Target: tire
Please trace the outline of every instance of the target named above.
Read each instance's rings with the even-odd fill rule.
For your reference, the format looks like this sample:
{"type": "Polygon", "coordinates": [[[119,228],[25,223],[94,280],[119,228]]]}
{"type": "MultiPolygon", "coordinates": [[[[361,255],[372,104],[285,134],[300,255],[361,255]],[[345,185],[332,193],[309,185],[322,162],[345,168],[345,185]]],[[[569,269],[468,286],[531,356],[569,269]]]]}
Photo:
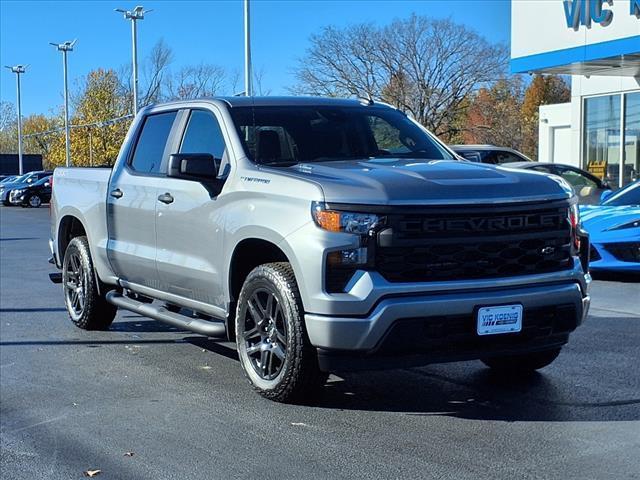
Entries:
{"type": "Polygon", "coordinates": [[[98,294],[98,286],[87,239],[84,235],[72,239],[67,248],[63,259],[62,280],[66,308],[70,318],[77,327],[87,330],[105,330],[110,326],[117,312],[117,307],[107,302],[104,296],[98,294]]]}
{"type": "Polygon", "coordinates": [[[534,371],[545,367],[549,365],[557,358],[561,351],[561,347],[550,350],[518,355],[513,355],[484,358],[482,362],[496,372],[508,374],[526,373],[530,373],[534,371]]]}
{"type": "Polygon", "coordinates": [[[42,205],[42,200],[40,196],[36,194],[34,194],[29,197],[26,202],[29,207],[32,208],[38,208],[42,205]]]}
{"type": "Polygon", "coordinates": [[[11,206],[11,204],[9,200],[9,198],[11,191],[7,191],[6,193],[6,197],[3,201],[3,205],[6,206],[11,206]]]}
{"type": "Polygon", "coordinates": [[[326,381],[328,375],[319,370],[315,349],[310,344],[303,320],[304,312],[296,280],[289,262],[268,263],[257,267],[249,273],[240,292],[236,313],[236,342],[241,365],[245,375],[256,392],[268,399],[279,402],[298,402],[312,399],[319,389],[326,381]]]}

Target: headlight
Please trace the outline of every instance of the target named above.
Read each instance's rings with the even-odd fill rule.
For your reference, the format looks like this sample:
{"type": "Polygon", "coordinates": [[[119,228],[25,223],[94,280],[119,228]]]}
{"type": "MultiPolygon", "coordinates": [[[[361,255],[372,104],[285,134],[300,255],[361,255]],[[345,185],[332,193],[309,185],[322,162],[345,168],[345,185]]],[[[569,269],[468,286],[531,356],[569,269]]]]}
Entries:
{"type": "Polygon", "coordinates": [[[312,202],[312,216],[316,225],[328,231],[350,233],[364,235],[377,225],[380,219],[378,215],[367,213],[362,213],[346,212],[327,209],[324,203],[318,202],[312,202]]]}

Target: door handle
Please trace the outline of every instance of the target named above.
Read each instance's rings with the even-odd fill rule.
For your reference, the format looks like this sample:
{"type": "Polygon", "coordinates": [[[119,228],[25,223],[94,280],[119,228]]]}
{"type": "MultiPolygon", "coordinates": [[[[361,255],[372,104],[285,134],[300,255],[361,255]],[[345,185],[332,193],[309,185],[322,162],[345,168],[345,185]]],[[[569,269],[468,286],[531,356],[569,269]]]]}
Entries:
{"type": "Polygon", "coordinates": [[[169,193],[168,192],[158,196],[158,200],[163,203],[168,204],[172,203],[174,201],[174,197],[169,193]]]}
{"type": "Polygon", "coordinates": [[[117,188],[110,192],[110,195],[115,198],[121,198],[123,195],[123,191],[118,188],[117,188]]]}

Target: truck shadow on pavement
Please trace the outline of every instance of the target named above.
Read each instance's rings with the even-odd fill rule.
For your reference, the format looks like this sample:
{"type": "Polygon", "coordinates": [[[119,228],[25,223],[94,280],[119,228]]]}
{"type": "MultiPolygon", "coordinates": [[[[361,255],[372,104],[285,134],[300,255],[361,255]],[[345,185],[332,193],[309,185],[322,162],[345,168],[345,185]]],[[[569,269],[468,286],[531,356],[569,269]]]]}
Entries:
{"type": "MultiPolygon", "coordinates": [[[[320,392],[302,406],[325,409],[386,412],[417,416],[450,416],[473,420],[530,421],[640,421],[640,395],[630,398],[610,398],[615,394],[608,391],[592,392],[589,398],[594,401],[583,401],[575,388],[575,379],[568,375],[548,373],[544,370],[527,376],[516,377],[500,376],[481,366],[480,362],[467,362],[463,364],[439,365],[405,369],[351,373],[332,375],[320,392]]],[[[238,361],[238,356],[234,347],[223,345],[218,341],[202,337],[184,337],[187,342],[216,354],[238,361]]],[[[606,380],[599,382],[593,382],[606,386],[606,380]]]]}

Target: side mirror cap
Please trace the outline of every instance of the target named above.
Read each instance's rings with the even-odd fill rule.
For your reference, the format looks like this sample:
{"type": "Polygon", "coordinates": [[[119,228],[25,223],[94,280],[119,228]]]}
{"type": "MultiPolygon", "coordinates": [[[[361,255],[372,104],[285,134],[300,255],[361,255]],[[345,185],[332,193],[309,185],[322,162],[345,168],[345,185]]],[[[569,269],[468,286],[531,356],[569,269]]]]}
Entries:
{"type": "Polygon", "coordinates": [[[168,177],[199,181],[211,181],[217,178],[220,165],[220,160],[207,153],[193,153],[185,154],[181,153],[170,155],[167,174],[168,177]]]}
{"type": "Polygon", "coordinates": [[[604,191],[603,191],[600,197],[600,202],[601,204],[614,193],[613,192],[612,190],[606,190],[604,191]]]}

